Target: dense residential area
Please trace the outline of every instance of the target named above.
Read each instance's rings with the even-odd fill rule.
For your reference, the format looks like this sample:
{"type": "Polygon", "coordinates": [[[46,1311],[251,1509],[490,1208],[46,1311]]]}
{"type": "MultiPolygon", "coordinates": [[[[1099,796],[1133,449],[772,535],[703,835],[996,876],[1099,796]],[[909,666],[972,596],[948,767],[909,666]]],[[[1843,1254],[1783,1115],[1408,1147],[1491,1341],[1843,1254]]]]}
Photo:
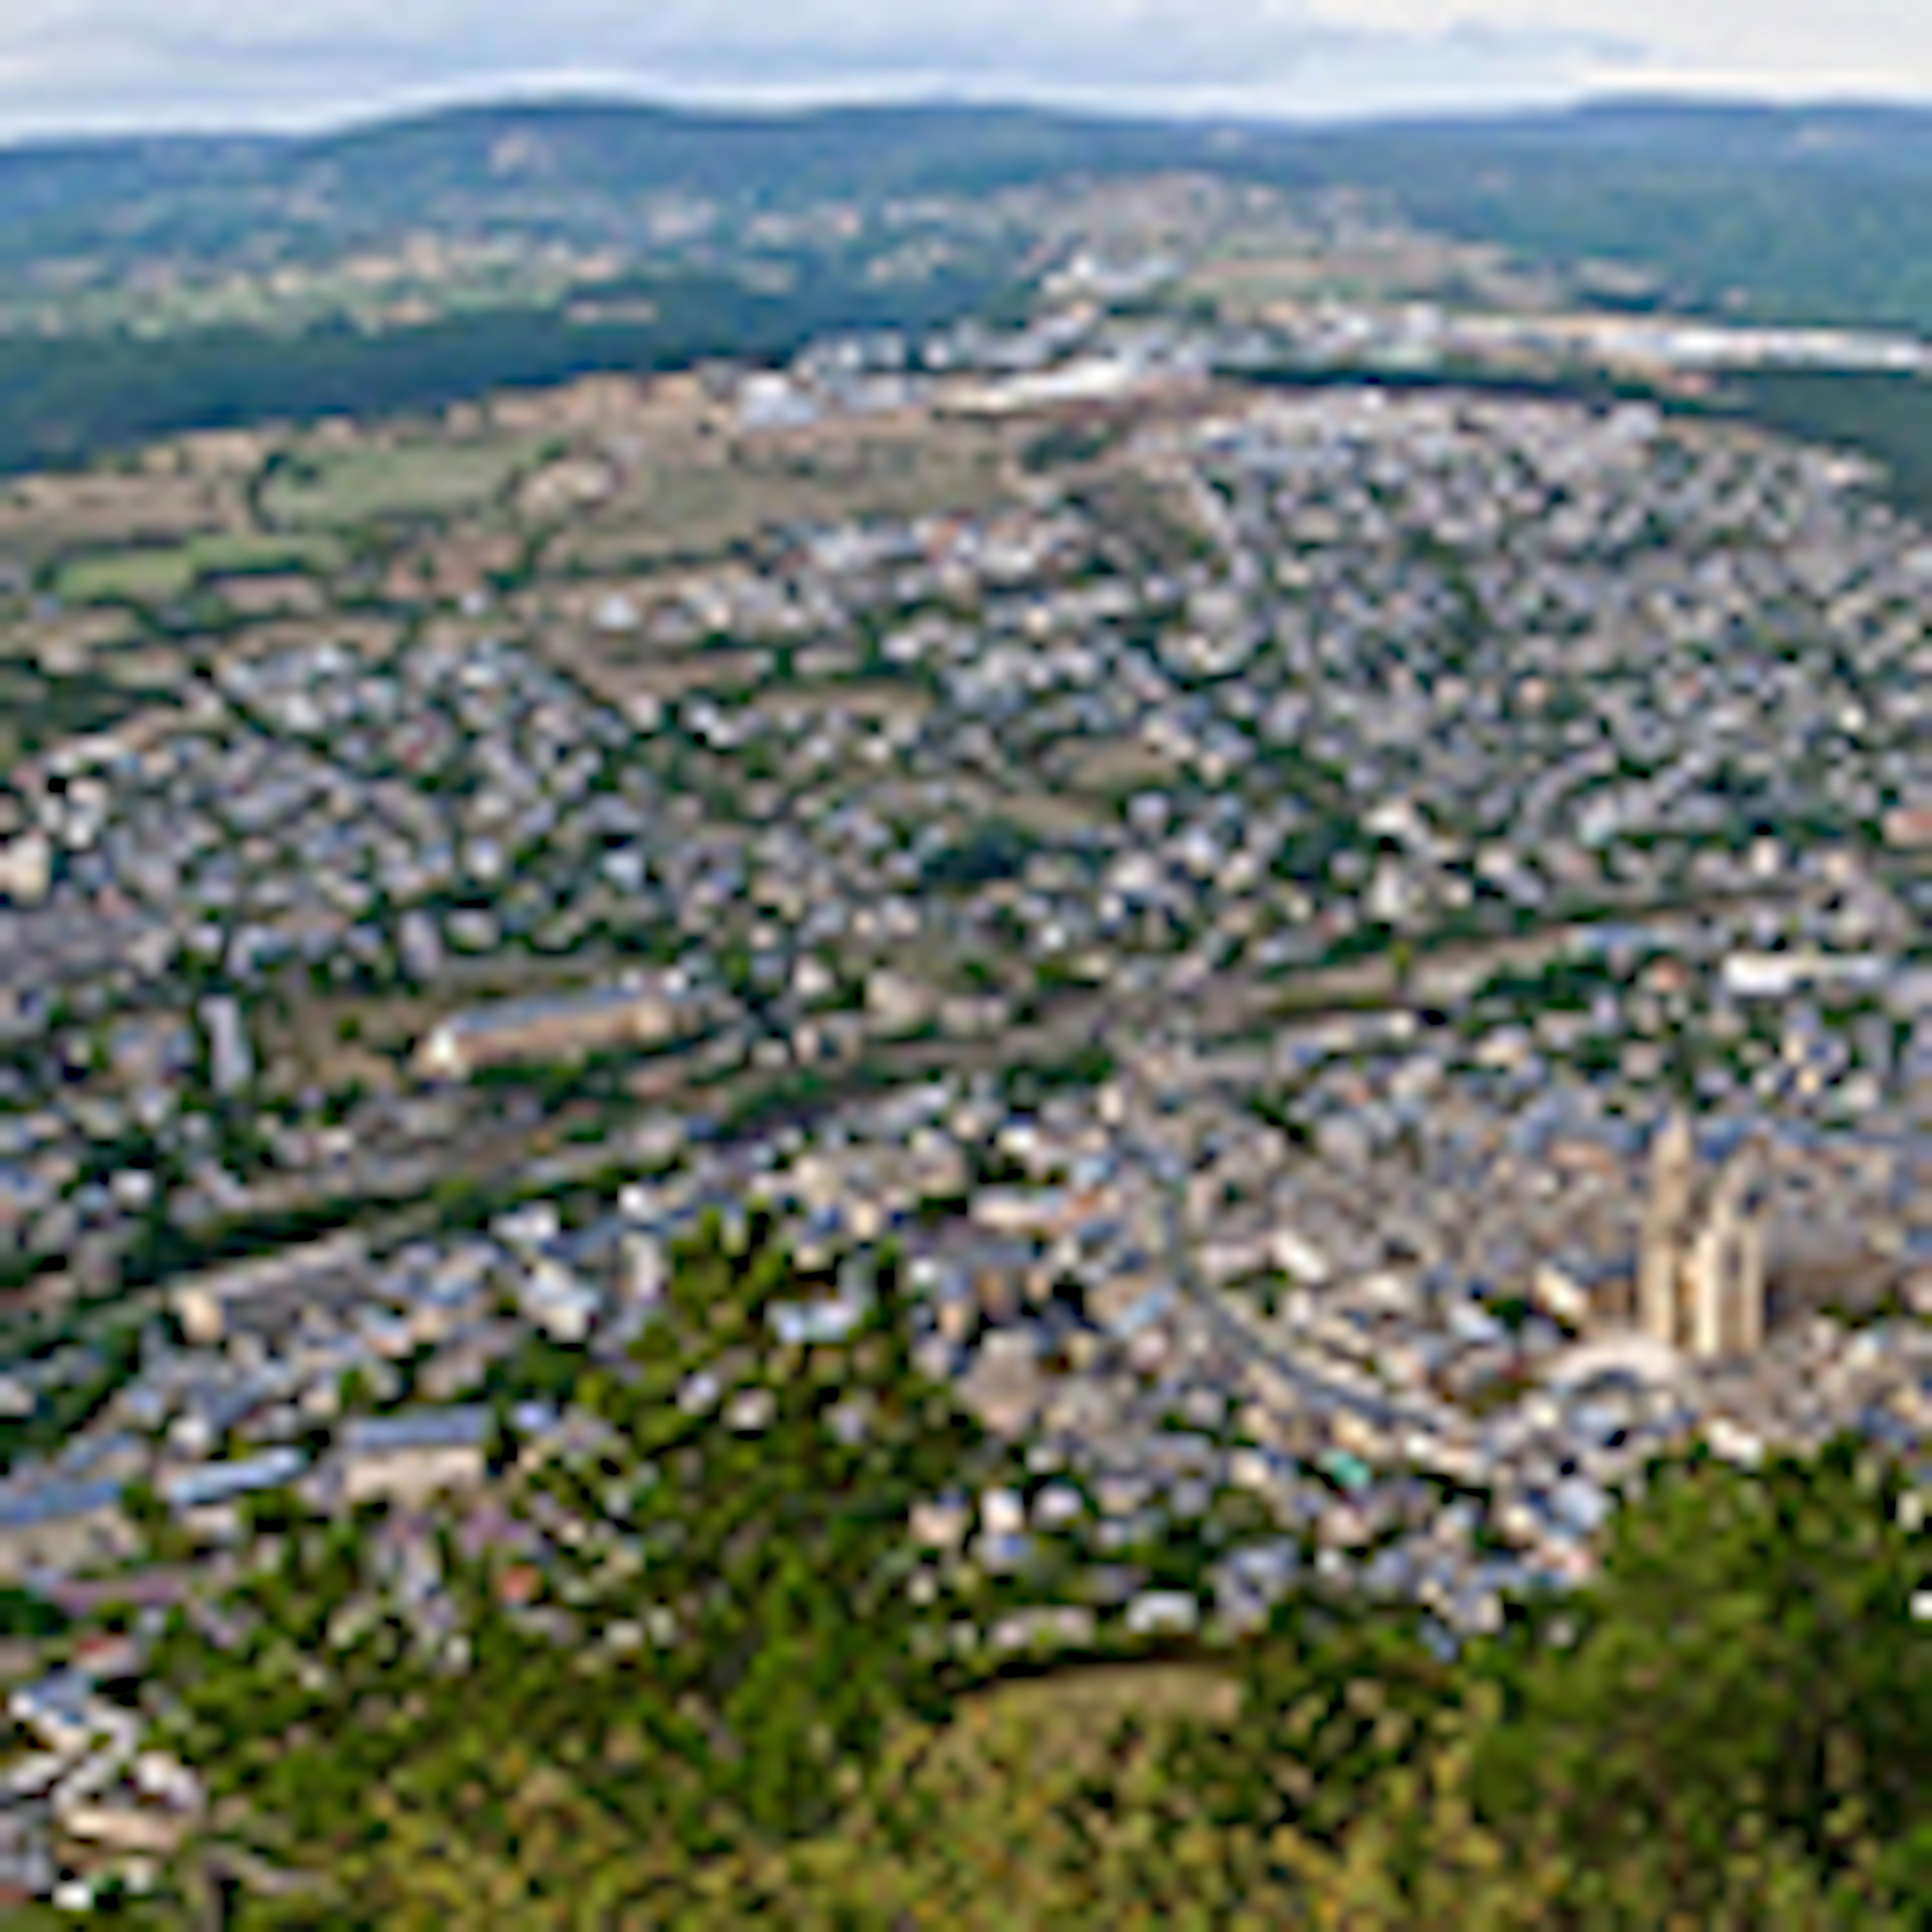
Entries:
{"type": "MultiPolygon", "coordinates": [[[[1552,1658],[1652,1608],[1652,1534],[1693,1603],[1774,1576],[1732,1519],[1775,1494],[1883,1581],[1862,1603],[1922,1716],[1932,1578],[1932,541],[1857,457],[1649,400],[1445,382],[1280,380],[1283,345],[1445,355],[1576,343],[1559,320],[1436,326],[1412,303],[1293,308],[1238,326],[1146,311],[1184,183],[1105,199],[1135,244],[1064,248],[1050,299],[1021,321],[814,341],[782,366],[603,376],[403,419],[200,432],[0,492],[0,1897],[24,1912],[228,1898],[242,1924],[424,1923],[442,1876],[512,1900],[499,1923],[742,1923],[784,1912],[757,1852],[836,1826],[881,1854],[879,1898],[918,1874],[863,1768],[958,1706],[1061,1667],[1180,1672],[1204,1718],[1233,1688],[1197,1801],[1237,1787],[1300,1847],[1222,1838],[1234,1916],[1339,1892],[1346,1820],[1275,1790],[1270,1753],[1311,1786],[1373,1783],[1414,1756],[1399,1733],[1505,1684],[1532,1714],[1475,1754],[1486,1820],[1521,1796],[1519,1738],[1575,1738],[1552,1658]],[[528,1803],[616,1889],[607,1918],[546,1916],[544,1880],[425,1848],[473,1807],[528,1803]],[[1333,1661],[1362,1730],[1336,1762],[1268,1729],[1284,1672],[1333,1661]],[[537,1756],[512,1762],[478,1728],[483,1704],[537,1756]],[[673,1871],[706,1846],[727,1904],[673,1871]]],[[[1618,1813],[1624,1918],[1672,1886],[1759,1924],[1911,1923],[1922,1812],[1858,1786],[1897,1868],[1789,1836],[1835,1814],[1818,1778],[1767,1798],[1762,1868],[1707,1827],[1692,1793],[1666,1883],[1644,1861],[1642,1804],[1618,1813]]],[[[1705,365],[1899,361],[1898,345],[1834,334],[1604,322],[1588,355],[1705,365]]],[[[805,1862],[796,1923],[993,1922],[842,1916],[836,1874],[805,1862]]],[[[1106,1882],[1029,1894],[1026,1923],[1103,1922],[1106,1882]]],[[[1832,1750],[1922,1768],[1924,1748],[1824,1716],[1832,1750]]]]}

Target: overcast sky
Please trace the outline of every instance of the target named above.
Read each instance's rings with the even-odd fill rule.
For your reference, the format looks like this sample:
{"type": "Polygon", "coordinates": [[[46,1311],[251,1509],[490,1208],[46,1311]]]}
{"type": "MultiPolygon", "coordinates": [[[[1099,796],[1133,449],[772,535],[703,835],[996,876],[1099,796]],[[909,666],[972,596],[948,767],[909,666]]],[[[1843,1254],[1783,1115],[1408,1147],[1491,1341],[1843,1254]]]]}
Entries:
{"type": "Polygon", "coordinates": [[[892,95],[1047,98],[1090,105],[1316,116],[1550,101],[1630,88],[1807,98],[1932,98],[1932,5],[1923,0],[0,0],[0,133],[147,125],[314,125],[397,104],[572,86],[706,100],[772,102],[892,95]]]}

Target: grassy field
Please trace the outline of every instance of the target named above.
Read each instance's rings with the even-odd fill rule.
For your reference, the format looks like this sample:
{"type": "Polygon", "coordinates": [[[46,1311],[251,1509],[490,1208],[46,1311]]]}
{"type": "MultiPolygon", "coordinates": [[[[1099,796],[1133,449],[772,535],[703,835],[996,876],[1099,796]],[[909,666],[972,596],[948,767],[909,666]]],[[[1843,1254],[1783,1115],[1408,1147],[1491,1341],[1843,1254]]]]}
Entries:
{"type": "Polygon", "coordinates": [[[917,516],[992,508],[1011,497],[1011,462],[1022,436],[1012,428],[904,418],[736,440],[671,435],[654,440],[634,465],[622,489],[596,512],[553,540],[546,559],[553,566],[599,573],[681,558],[710,558],[773,528],[869,518],[917,516]]]}
{"type": "Polygon", "coordinates": [[[432,441],[297,452],[268,478],[262,494],[262,515],[274,527],[290,530],[341,529],[384,520],[443,516],[477,509],[502,493],[519,470],[537,455],[542,445],[534,439],[519,438],[476,442],[432,441]]]}
{"type": "Polygon", "coordinates": [[[54,589],[70,604],[164,602],[184,595],[197,583],[212,577],[291,569],[326,572],[340,564],[341,546],[328,536],[295,533],[220,532],[194,538],[182,544],[105,550],[75,558],[61,568],[54,589]]]}
{"type": "Polygon", "coordinates": [[[77,559],[62,567],[55,579],[55,593],[68,604],[84,604],[106,602],[157,603],[178,598],[192,587],[197,575],[188,547],[143,548],[94,554],[77,559]]]}
{"type": "Polygon", "coordinates": [[[1094,802],[1043,790],[1022,790],[1002,794],[998,802],[1004,814],[1024,830],[1042,839],[1058,840],[1079,837],[1106,825],[1108,815],[1094,802]]]}
{"type": "Polygon", "coordinates": [[[1105,1757],[1109,1738],[1122,1721],[1131,1718],[1150,1731],[1188,1718],[1228,1723],[1239,1713],[1240,1686],[1232,1674],[1205,1664],[1150,1663],[1094,1666],[1003,1681],[965,1700],[958,1721],[935,1747],[933,1761],[965,1771],[982,1766],[988,1741],[1002,1736],[1024,1737],[1034,1763],[1049,1763],[1078,1774],[1097,1770],[1105,1757]]]}
{"type": "Polygon", "coordinates": [[[1260,320],[1279,307],[1327,299],[1379,302],[1464,295],[1500,307],[1538,309],[1555,306],[1562,292],[1555,278],[1515,269],[1499,250],[1449,242],[1415,231],[1393,230],[1365,236],[1346,246],[1318,241],[1298,248],[1261,244],[1223,249],[1205,259],[1178,287],[1180,300],[1208,302],[1231,320],[1260,320]]]}
{"type": "Polygon", "coordinates": [[[91,549],[135,546],[175,546],[195,538],[246,527],[247,514],[238,482],[140,472],[91,472],[29,476],[0,486],[0,557],[33,569],[91,549]]]}
{"type": "Polygon", "coordinates": [[[648,698],[668,703],[693,692],[736,691],[755,686],[769,674],[772,659],[766,651],[716,648],[698,650],[655,647],[634,640],[599,638],[574,643],[549,640],[550,654],[558,664],[606,702],[621,706],[632,699],[648,698]]]}

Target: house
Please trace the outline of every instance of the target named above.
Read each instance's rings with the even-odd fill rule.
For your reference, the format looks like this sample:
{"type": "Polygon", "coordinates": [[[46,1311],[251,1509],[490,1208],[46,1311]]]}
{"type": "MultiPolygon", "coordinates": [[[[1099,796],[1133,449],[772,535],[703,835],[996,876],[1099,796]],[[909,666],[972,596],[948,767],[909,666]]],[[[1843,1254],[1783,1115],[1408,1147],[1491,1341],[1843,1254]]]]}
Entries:
{"type": "Polygon", "coordinates": [[[72,1666],[96,1685],[130,1678],[140,1673],[145,1660],[145,1646],[137,1637],[124,1632],[98,1630],[80,1637],[73,1646],[72,1666]]]}
{"type": "Polygon", "coordinates": [[[284,1446],[245,1458],[206,1464],[174,1472],[158,1484],[161,1499],[180,1516],[190,1534],[210,1540],[236,1540],[242,1528],[239,1505],[245,1497],[290,1486],[299,1478],[308,1463],[306,1454],[292,1446],[284,1446]]]}
{"type": "Polygon", "coordinates": [[[190,1816],[143,1802],[132,1792],[113,1791],[94,1800],[72,1804],[63,1810],[58,1819],[62,1832],[68,1839],[122,1856],[165,1858],[177,1850],[193,1822],[190,1816]]]}
{"type": "Polygon", "coordinates": [[[0,893],[17,905],[38,905],[47,895],[52,880],[55,849],[44,832],[36,829],[0,846],[0,893]]]}
{"type": "Polygon", "coordinates": [[[1025,1434],[1049,1394],[1040,1372],[1037,1338],[1030,1329],[999,1332],[988,1336],[972,1367],[959,1383],[959,1396],[992,1432],[1012,1439],[1025,1434]]]}
{"type": "Polygon", "coordinates": [[[794,1346],[835,1343],[848,1340],[866,1316],[866,1303],[856,1296],[844,1295],[819,1301],[774,1304],[768,1312],[768,1320],[773,1334],[781,1342],[794,1346]]]}
{"type": "Polygon", "coordinates": [[[480,1405],[455,1408],[421,1410],[353,1420],[344,1431],[329,1472],[340,1500],[350,1508],[376,1499],[416,1504],[441,1492],[478,1486],[486,1474],[486,1452],[492,1424],[490,1411],[480,1405]]]}
{"type": "Polygon", "coordinates": [[[525,1317],[560,1342],[575,1345],[585,1342],[602,1306],[602,1297],[596,1289],[555,1259],[547,1256],[538,1258],[518,1289],[518,1306],[525,1317]]]}
{"type": "MultiPolygon", "coordinates": [[[[102,1735],[109,1709],[95,1698],[91,1684],[80,1672],[64,1670],[13,1690],[7,1702],[8,1715],[68,1764],[102,1735]]],[[[120,1723],[128,1722],[125,1714],[115,1713],[120,1723]]]]}
{"type": "Polygon", "coordinates": [[[40,1821],[23,1812],[0,1810],[0,1910],[13,1905],[26,1906],[34,1899],[48,1895],[56,1883],[56,1870],[40,1821]]]}
{"type": "Polygon", "coordinates": [[[197,1346],[211,1346],[224,1339],[240,1311],[251,1303],[305,1302],[347,1277],[358,1279],[368,1263],[367,1246],[362,1235],[351,1232],[196,1276],[174,1288],[172,1304],[188,1340],[197,1346]]]}
{"type": "Polygon", "coordinates": [[[221,995],[202,1001],[200,1011],[208,1043],[211,1074],[217,1094],[230,1096],[242,1090],[254,1077],[254,1058],[239,1002],[230,996],[221,995]]]}
{"type": "Polygon", "coordinates": [[[970,1507],[962,1499],[949,1498],[915,1502],[910,1512],[909,1531],[914,1544],[922,1547],[956,1552],[964,1542],[972,1520],[970,1507]]]}
{"type": "Polygon", "coordinates": [[[1054,1605],[1019,1610],[997,1619],[986,1634],[988,1647],[997,1652],[1053,1651],[1088,1648],[1094,1642],[1098,1624],[1095,1611],[1084,1605],[1054,1605]]]}
{"type": "Polygon", "coordinates": [[[1124,1622],[1130,1634],[1138,1636],[1191,1635],[1199,1625],[1199,1606],[1196,1597],[1190,1592],[1167,1589],[1150,1589],[1140,1592],[1127,1603],[1124,1622]]]}
{"type": "Polygon", "coordinates": [[[134,1530],[121,1508],[121,1486],[115,1482],[54,1479],[26,1485],[14,1484],[0,1495],[0,1582],[18,1582],[36,1571],[70,1573],[85,1568],[125,1560],[137,1546],[134,1530]]]}

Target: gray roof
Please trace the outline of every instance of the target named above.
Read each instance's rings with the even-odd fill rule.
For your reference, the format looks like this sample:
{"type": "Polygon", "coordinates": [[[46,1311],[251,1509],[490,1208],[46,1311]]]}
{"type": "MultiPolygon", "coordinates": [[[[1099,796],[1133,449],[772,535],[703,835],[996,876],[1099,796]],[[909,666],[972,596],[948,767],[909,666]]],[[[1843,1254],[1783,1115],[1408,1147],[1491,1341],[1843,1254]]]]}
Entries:
{"type": "Polygon", "coordinates": [[[53,1479],[0,1492],[0,1531],[31,1528],[43,1524],[87,1515],[115,1506],[121,1498],[121,1485],[110,1481],[83,1481],[53,1479]]]}
{"type": "Polygon", "coordinates": [[[846,1339],[863,1318],[866,1310],[856,1302],[842,1298],[824,1302],[776,1304],[768,1311],[770,1327],[781,1341],[796,1346],[814,1342],[832,1342],[846,1339]]]}
{"type": "Polygon", "coordinates": [[[214,1505],[238,1496],[285,1485],[293,1481],[306,1466],[307,1459],[302,1450],[286,1446],[244,1459],[208,1464],[172,1476],[163,1486],[164,1498],[175,1508],[190,1509],[214,1505]]]}
{"type": "Polygon", "coordinates": [[[659,999],[663,996],[651,990],[613,985],[506,1001],[488,1007],[470,1010],[452,1016],[445,1023],[459,1039],[484,1039],[558,1021],[579,1021],[606,1013],[616,1014],[659,999]]]}
{"type": "Polygon", "coordinates": [[[421,1449],[482,1446],[488,1438],[491,1424],[491,1411],[484,1406],[476,1406],[412,1411],[380,1417],[360,1418],[350,1423],[344,1433],[345,1447],[355,1454],[382,1454],[421,1449]]]}

